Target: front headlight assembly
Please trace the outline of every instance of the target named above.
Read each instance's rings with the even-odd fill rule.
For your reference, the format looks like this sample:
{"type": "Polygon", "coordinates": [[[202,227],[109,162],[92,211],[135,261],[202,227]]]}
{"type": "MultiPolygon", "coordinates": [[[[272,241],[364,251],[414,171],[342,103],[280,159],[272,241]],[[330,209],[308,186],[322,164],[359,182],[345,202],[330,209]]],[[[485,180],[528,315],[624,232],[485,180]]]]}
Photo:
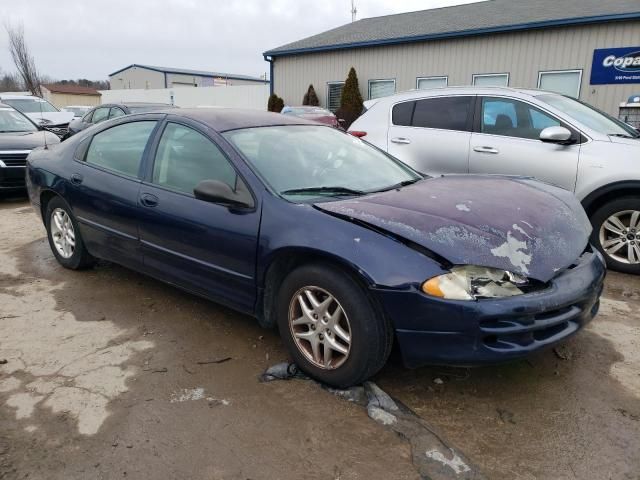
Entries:
{"type": "Polygon", "coordinates": [[[422,291],[431,296],[453,300],[475,300],[481,298],[499,298],[515,296],[525,293],[522,288],[528,285],[528,280],[524,277],[505,270],[476,266],[455,266],[448,273],[429,279],[422,284],[422,291]]]}

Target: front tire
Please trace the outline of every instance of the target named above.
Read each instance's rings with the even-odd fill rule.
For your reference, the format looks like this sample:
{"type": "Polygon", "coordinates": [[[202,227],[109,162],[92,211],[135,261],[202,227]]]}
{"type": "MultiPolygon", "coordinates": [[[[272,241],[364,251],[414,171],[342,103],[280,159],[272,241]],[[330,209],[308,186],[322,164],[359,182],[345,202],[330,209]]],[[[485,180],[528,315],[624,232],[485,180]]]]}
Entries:
{"type": "Polygon", "coordinates": [[[45,222],[49,244],[56,259],[63,267],[75,270],[81,269],[89,267],[95,263],[95,258],[90,255],[85,246],[80,233],[77,222],[74,217],[69,206],[59,197],[54,197],[47,204],[45,215],[45,222]]]}
{"type": "Polygon", "coordinates": [[[640,198],[634,197],[623,197],[604,204],[592,215],[591,222],[593,227],[591,241],[601,252],[605,258],[608,268],[621,272],[635,274],[640,274],[640,198]]]}
{"type": "Polygon", "coordinates": [[[283,282],[278,295],[278,326],[282,338],[292,356],[301,369],[310,376],[326,384],[339,388],[344,388],[361,383],[379,371],[386,362],[392,347],[392,328],[367,291],[352,277],[340,269],[317,264],[301,266],[289,274],[283,282]]]}

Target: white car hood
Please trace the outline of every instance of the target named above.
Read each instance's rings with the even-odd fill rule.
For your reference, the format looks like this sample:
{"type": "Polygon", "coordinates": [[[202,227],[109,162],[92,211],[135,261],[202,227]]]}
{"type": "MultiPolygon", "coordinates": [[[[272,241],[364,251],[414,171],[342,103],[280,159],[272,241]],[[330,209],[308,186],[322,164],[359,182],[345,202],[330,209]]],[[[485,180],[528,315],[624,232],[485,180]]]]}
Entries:
{"type": "Polygon", "coordinates": [[[39,126],[43,118],[51,122],[44,125],[49,126],[68,124],[74,117],[74,114],[71,112],[35,112],[31,113],[27,113],[25,114],[39,126]]]}
{"type": "Polygon", "coordinates": [[[621,137],[611,136],[609,137],[611,141],[611,142],[619,144],[629,145],[634,146],[640,148],[640,138],[627,138],[621,137]]]}

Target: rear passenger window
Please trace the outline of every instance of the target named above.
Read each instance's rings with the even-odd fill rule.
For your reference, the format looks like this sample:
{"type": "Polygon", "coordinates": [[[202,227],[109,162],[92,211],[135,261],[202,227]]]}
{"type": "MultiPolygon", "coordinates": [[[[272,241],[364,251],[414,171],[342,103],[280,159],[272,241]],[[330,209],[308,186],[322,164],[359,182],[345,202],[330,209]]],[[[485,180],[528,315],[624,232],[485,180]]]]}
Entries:
{"type": "Polygon", "coordinates": [[[112,107],[111,109],[109,118],[115,118],[126,115],[125,114],[125,112],[121,109],[118,107],[112,107]]]}
{"type": "Polygon", "coordinates": [[[392,114],[392,121],[394,125],[401,126],[411,126],[412,119],[414,107],[416,102],[412,101],[397,104],[393,107],[392,114]]]}
{"type": "Polygon", "coordinates": [[[86,154],[86,162],[103,168],[134,177],[138,175],[140,163],[150,135],[156,125],[156,121],[141,121],[122,124],[103,131],[94,136],[86,154]]]}
{"type": "Polygon", "coordinates": [[[420,100],[416,102],[412,124],[415,127],[432,128],[439,129],[465,131],[469,131],[469,116],[471,111],[472,97],[466,96],[458,97],[442,97],[420,100]]]}
{"type": "Polygon", "coordinates": [[[232,190],[236,191],[237,174],[225,156],[215,144],[202,134],[188,127],[174,123],[168,123],[159,143],[154,164],[153,175],[153,183],[175,190],[192,195],[197,184],[204,180],[217,180],[227,184],[232,190]]]}

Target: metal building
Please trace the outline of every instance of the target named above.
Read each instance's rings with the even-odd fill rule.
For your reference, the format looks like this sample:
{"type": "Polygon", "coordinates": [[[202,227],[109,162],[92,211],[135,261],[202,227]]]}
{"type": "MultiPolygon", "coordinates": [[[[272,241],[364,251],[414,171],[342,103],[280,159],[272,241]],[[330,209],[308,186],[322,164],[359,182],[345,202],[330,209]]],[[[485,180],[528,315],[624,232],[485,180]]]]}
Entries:
{"type": "Polygon", "coordinates": [[[263,54],[271,66],[272,91],[283,97],[286,104],[299,105],[309,84],[313,84],[322,104],[335,111],[339,105],[342,86],[351,66],[356,68],[363,98],[368,99],[417,88],[429,88],[450,85],[502,85],[552,90],[578,97],[616,116],[620,103],[640,92],[640,0],[488,0],[478,3],[364,19],[268,51],[263,54]]]}
{"type": "Polygon", "coordinates": [[[262,78],[236,74],[155,66],[133,64],[109,74],[110,89],[114,90],[119,89],[158,89],[184,86],[189,87],[244,85],[263,85],[269,82],[262,78]]]}

